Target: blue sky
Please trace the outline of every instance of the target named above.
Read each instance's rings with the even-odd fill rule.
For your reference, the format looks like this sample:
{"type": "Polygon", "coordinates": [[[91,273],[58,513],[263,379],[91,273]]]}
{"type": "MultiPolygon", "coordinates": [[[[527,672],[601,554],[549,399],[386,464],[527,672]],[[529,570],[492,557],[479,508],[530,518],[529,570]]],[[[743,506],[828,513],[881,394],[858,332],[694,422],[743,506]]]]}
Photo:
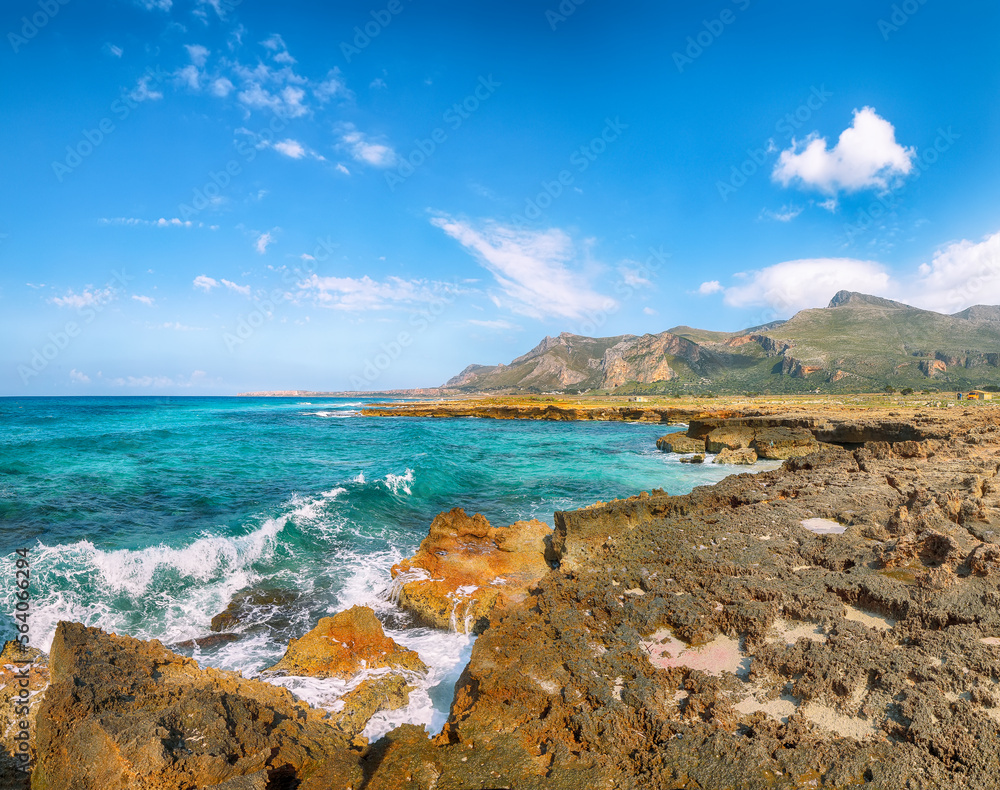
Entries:
{"type": "Polygon", "coordinates": [[[228,394],[246,390],[384,388],[438,385],[468,364],[506,362],[559,331],[601,336],[659,332],[679,324],[733,331],[825,304],[840,287],[877,293],[946,313],[1000,300],[1000,155],[1000,57],[994,42],[1000,8],[991,2],[632,2],[437,2],[417,0],[261,3],[254,0],[11,0],[0,15],[4,123],[0,129],[3,189],[0,202],[0,394],[228,394]]]}

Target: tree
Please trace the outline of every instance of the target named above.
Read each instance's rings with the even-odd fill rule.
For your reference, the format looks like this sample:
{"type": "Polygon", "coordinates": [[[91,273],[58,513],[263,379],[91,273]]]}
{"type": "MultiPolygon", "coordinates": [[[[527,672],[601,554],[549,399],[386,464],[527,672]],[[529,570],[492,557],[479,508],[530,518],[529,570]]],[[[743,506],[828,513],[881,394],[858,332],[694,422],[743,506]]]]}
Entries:
{"type": "Polygon", "coordinates": [[[891,385],[886,385],[884,388],[884,392],[889,395],[891,395],[895,393],[895,388],[891,385]]]}
{"type": "Polygon", "coordinates": [[[912,395],[914,392],[913,388],[908,387],[901,389],[901,394],[905,396],[912,395]]]}

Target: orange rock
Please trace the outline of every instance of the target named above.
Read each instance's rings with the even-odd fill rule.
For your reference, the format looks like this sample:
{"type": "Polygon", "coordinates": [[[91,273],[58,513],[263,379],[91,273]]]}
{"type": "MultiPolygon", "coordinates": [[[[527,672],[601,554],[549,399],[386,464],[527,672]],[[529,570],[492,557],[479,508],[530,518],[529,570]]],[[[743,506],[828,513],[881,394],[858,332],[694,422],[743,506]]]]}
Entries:
{"type": "Polygon", "coordinates": [[[545,558],[546,544],[551,534],[550,528],[539,520],[520,521],[504,528],[494,528],[480,513],[470,517],[459,507],[435,517],[415,556],[392,567],[391,573],[395,581],[394,595],[402,607],[414,613],[425,623],[466,633],[481,633],[488,624],[490,611],[525,599],[530,587],[549,571],[550,567],[545,558]]]}
{"type": "Polygon", "coordinates": [[[282,671],[288,674],[323,678],[334,677],[347,679],[364,669],[389,668],[426,672],[427,668],[416,652],[401,646],[385,635],[381,624],[369,607],[356,606],[333,617],[321,618],[317,626],[298,639],[290,640],[286,653],[269,671],[282,671]]]}

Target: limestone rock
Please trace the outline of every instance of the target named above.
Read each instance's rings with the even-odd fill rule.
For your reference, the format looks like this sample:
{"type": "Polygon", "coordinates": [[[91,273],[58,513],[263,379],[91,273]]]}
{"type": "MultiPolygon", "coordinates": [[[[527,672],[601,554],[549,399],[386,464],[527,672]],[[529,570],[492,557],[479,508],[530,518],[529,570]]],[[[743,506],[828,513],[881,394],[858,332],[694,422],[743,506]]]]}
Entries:
{"type": "Polygon", "coordinates": [[[333,677],[347,679],[364,669],[388,668],[426,673],[427,668],[416,652],[403,647],[385,635],[381,624],[369,607],[356,606],[334,616],[321,618],[317,626],[298,639],[292,639],[282,659],[268,670],[287,674],[325,678],[333,677]]]}
{"type": "Polygon", "coordinates": [[[750,447],[755,437],[754,429],[744,426],[728,426],[724,425],[712,430],[705,438],[705,447],[708,452],[718,453],[724,450],[736,450],[750,447]]]}
{"type": "Polygon", "coordinates": [[[481,633],[488,624],[490,612],[525,599],[528,589],[550,570],[545,557],[551,530],[541,521],[520,521],[504,528],[494,528],[480,513],[470,517],[459,507],[448,512],[439,514],[431,524],[428,537],[424,539],[414,557],[392,566],[392,574],[400,606],[415,614],[422,622],[441,628],[451,628],[460,632],[481,633]]]}
{"type": "Polygon", "coordinates": [[[41,691],[49,684],[49,673],[47,656],[36,648],[24,647],[20,642],[10,641],[5,644],[0,655],[0,786],[6,790],[27,790],[29,776],[20,769],[34,761],[36,753],[37,714],[42,700],[41,691]],[[27,724],[27,728],[22,727],[23,722],[27,724]]]}
{"type": "Polygon", "coordinates": [[[811,431],[801,428],[776,427],[758,430],[751,445],[760,459],[785,460],[810,454],[819,450],[819,444],[811,431]]]}
{"type": "Polygon", "coordinates": [[[751,465],[757,461],[757,455],[755,450],[748,448],[736,449],[723,448],[718,453],[713,463],[720,464],[751,465]]]}
{"type": "Polygon", "coordinates": [[[383,711],[396,710],[405,707],[409,702],[409,695],[411,688],[403,677],[396,673],[367,679],[342,697],[343,708],[337,715],[338,725],[346,731],[361,732],[375,713],[383,711]]]}
{"type": "Polygon", "coordinates": [[[680,458],[680,463],[689,464],[700,464],[704,463],[705,459],[705,455],[702,453],[693,455],[680,458]]]}
{"type": "Polygon", "coordinates": [[[51,650],[51,682],[38,713],[38,758],[32,778],[33,790],[192,790],[205,787],[257,788],[266,776],[266,788],[288,787],[317,788],[314,778],[321,775],[327,786],[359,786],[361,771],[346,747],[349,735],[323,721],[323,713],[295,700],[287,690],[216,669],[200,670],[195,662],[172,653],[160,644],[112,635],[79,624],[62,622],[57,627],[51,650]]]}
{"type": "Polygon", "coordinates": [[[656,443],[657,448],[664,452],[685,453],[704,452],[706,448],[706,442],[702,439],[693,439],[682,433],[675,433],[665,435],[659,438],[656,443]]]}
{"type": "Polygon", "coordinates": [[[299,595],[296,591],[281,589],[253,589],[235,594],[225,610],[211,619],[211,630],[217,632],[228,631],[245,623],[250,619],[258,620],[262,617],[273,619],[276,615],[280,616],[283,609],[296,601],[299,595]]]}

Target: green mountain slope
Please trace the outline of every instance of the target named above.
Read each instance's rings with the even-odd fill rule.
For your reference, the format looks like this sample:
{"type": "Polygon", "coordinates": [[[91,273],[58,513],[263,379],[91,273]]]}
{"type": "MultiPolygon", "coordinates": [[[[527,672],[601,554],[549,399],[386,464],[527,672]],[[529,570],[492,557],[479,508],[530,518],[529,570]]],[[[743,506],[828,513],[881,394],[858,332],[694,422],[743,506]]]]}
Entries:
{"type": "Polygon", "coordinates": [[[627,392],[675,392],[688,390],[801,392],[816,389],[823,391],[874,391],[889,385],[899,387],[961,389],[1000,384],[1000,307],[978,305],[948,316],[877,297],[841,290],[826,308],[803,310],[790,319],[729,334],[680,326],[656,335],[592,338],[564,333],[555,338],[546,337],[535,349],[503,366],[471,365],[443,386],[453,390],[491,392],[576,392],[592,390],[627,392]]]}

